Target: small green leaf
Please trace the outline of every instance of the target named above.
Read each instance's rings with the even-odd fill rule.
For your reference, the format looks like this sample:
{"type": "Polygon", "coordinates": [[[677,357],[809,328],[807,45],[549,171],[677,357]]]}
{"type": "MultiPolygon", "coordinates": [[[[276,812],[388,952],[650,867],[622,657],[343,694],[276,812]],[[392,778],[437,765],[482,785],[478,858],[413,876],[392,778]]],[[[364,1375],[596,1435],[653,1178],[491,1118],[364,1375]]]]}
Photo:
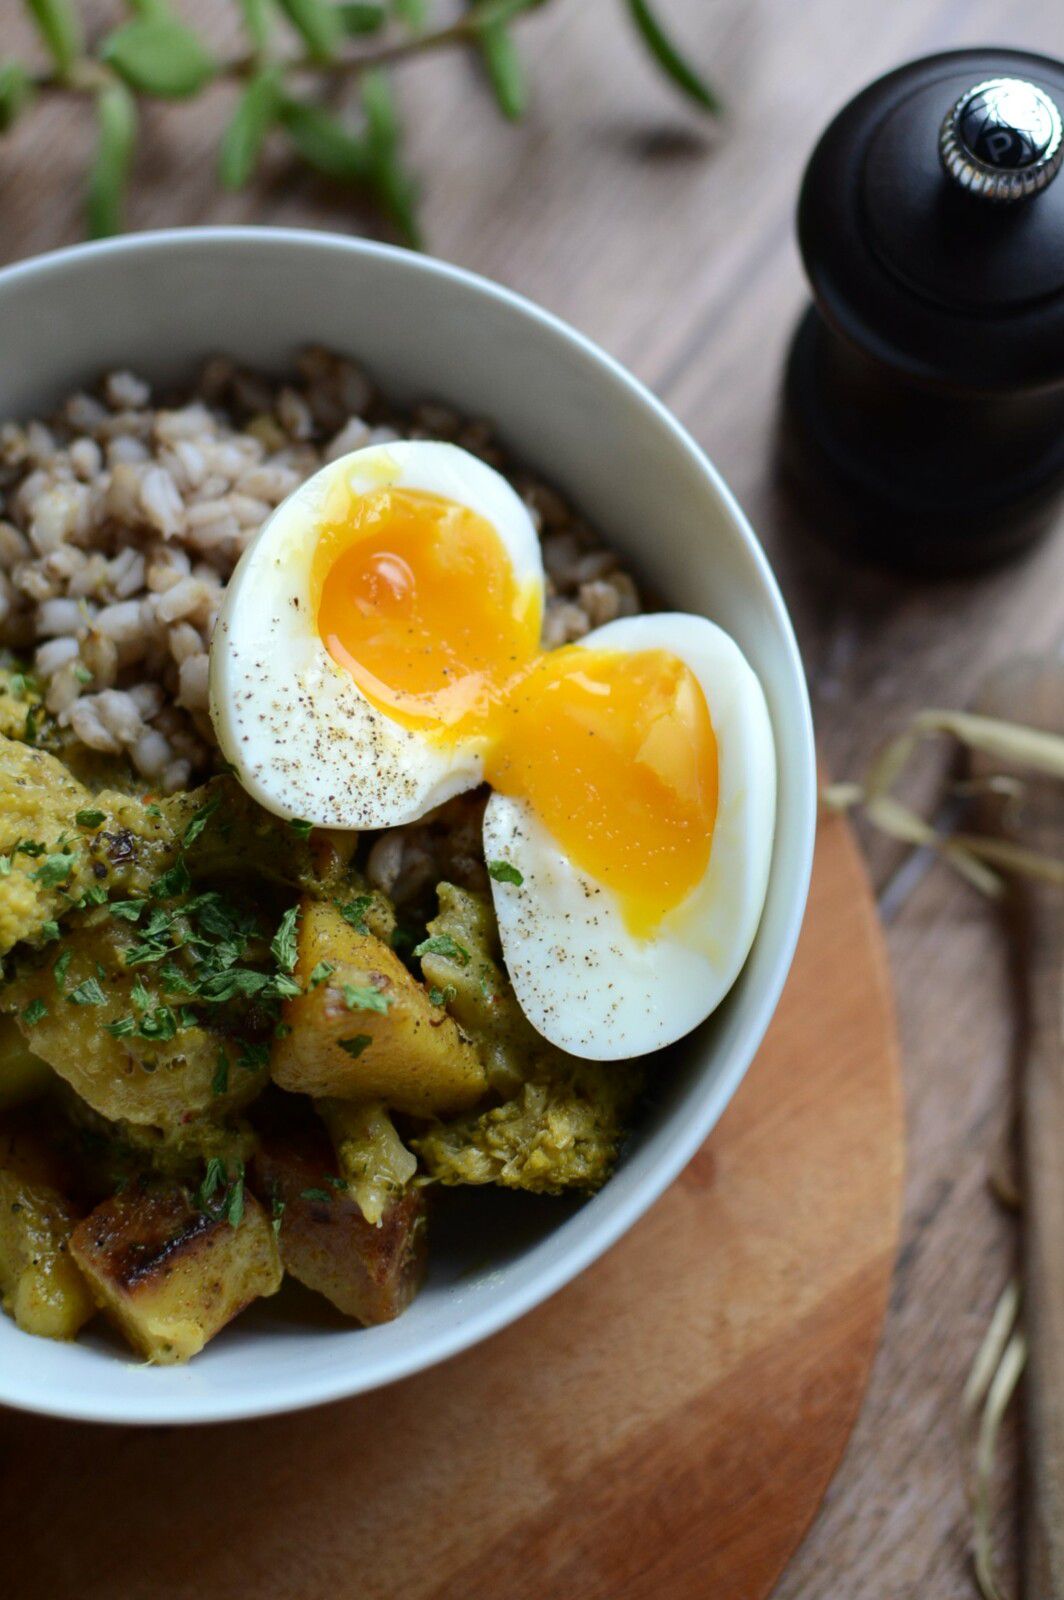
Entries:
{"type": "Polygon", "coordinates": [[[395,16],[411,30],[417,32],[423,29],[427,21],[428,11],[426,0],[392,0],[392,10],[395,16]]]}
{"type": "Polygon", "coordinates": [[[230,1226],[235,1229],[239,1226],[243,1219],[245,1212],[245,1186],[242,1168],[238,1176],[231,1186],[226,1201],[226,1216],[230,1226]]]}
{"type": "Polygon", "coordinates": [[[84,49],[84,37],[79,15],[73,0],[27,0],[27,7],[41,37],[59,72],[66,75],[84,49]]]}
{"type": "Polygon", "coordinates": [[[280,7],[292,26],[304,41],[312,58],[320,63],[331,59],[342,37],[343,27],[335,8],[325,0],[278,0],[280,7]]]}
{"type": "Polygon", "coordinates": [[[357,36],[377,32],[382,28],[386,20],[385,8],[382,4],[363,3],[359,0],[351,0],[351,3],[341,3],[335,7],[343,31],[350,36],[357,36]]]}
{"type": "Polygon", "coordinates": [[[256,52],[264,52],[269,42],[269,9],[268,0],[238,0],[247,36],[256,52]]]}
{"type": "Polygon", "coordinates": [[[33,1026],[48,1015],[48,1007],[42,999],[36,998],[28,1003],[21,1014],[21,1020],[28,1026],[33,1026]]]}
{"type": "Polygon", "coordinates": [[[685,95],[707,111],[717,114],[722,110],[718,96],[706,81],[682,55],[663,29],[648,0],[626,0],[629,13],[646,46],[662,70],[685,95]]]}
{"type": "Polygon", "coordinates": [[[524,882],[523,874],[512,864],[504,860],[494,860],[488,864],[488,874],[495,881],[521,887],[524,882]]]}
{"type": "Polygon", "coordinates": [[[211,1086],[212,1092],[215,1096],[223,1094],[227,1091],[229,1080],[229,1059],[224,1047],[219,1050],[215,1072],[213,1076],[211,1086]]]}
{"type": "Polygon", "coordinates": [[[437,986],[430,987],[429,992],[430,1001],[434,1006],[445,1007],[457,997],[457,987],[452,984],[447,984],[442,989],[437,986]]]}
{"type": "Polygon", "coordinates": [[[360,1034],[349,1038],[337,1041],[340,1047],[350,1056],[357,1059],[372,1042],[372,1036],[364,1034],[360,1034]]]}
{"type": "Polygon", "coordinates": [[[99,1006],[106,1003],[106,998],[98,980],[94,977],[90,977],[70,991],[67,996],[68,1002],[77,1005],[86,1005],[99,1006]]]}
{"type": "Polygon", "coordinates": [[[336,968],[328,961],[324,960],[316,964],[309,976],[309,988],[313,989],[319,986],[331,976],[336,968]]]}
{"type": "Polygon", "coordinates": [[[37,870],[31,874],[31,878],[46,887],[52,887],[66,880],[72,871],[75,859],[73,854],[63,852],[48,855],[37,870]]]}
{"type": "Polygon", "coordinates": [[[221,804],[221,795],[215,795],[196,810],[193,814],[185,831],[182,841],[183,848],[190,846],[202,833],[207,823],[221,804]]]}
{"type": "Polygon", "coordinates": [[[367,913],[372,906],[373,900],[371,895],[362,895],[345,904],[335,902],[344,920],[362,934],[367,934],[369,929],[365,919],[367,913]]]}
{"type": "Polygon", "coordinates": [[[9,130],[27,104],[32,94],[32,86],[29,75],[19,61],[0,62],[0,134],[9,130]]]}
{"type": "Polygon", "coordinates": [[[179,22],[163,16],[145,16],[114,30],[104,41],[100,53],[102,59],[136,91],[164,98],[185,98],[195,94],[212,79],[216,71],[216,63],[196,34],[179,22]]]}
{"type": "Polygon", "coordinates": [[[62,990],[64,986],[67,972],[72,960],[73,953],[69,948],[60,954],[53,966],[53,975],[57,987],[62,990]]]}
{"type": "Polygon", "coordinates": [[[75,812],[75,823],[80,827],[85,827],[91,829],[97,828],[106,820],[106,813],[97,809],[83,809],[75,812]]]}
{"type": "Polygon", "coordinates": [[[217,1189],[225,1183],[227,1175],[224,1161],[218,1157],[211,1157],[207,1162],[204,1177],[195,1194],[195,1201],[201,1209],[205,1209],[217,1189]]]}
{"type": "Polygon", "coordinates": [[[320,1188],[312,1187],[300,1191],[300,1198],[318,1203],[330,1204],[333,1197],[329,1192],[320,1188]]]}
{"type": "Polygon", "coordinates": [[[519,121],[527,109],[529,99],[527,82],[517,49],[509,30],[502,23],[495,23],[480,31],[480,49],[486,72],[500,110],[508,120],[519,121]]]}
{"type": "Polygon", "coordinates": [[[314,169],[328,177],[343,182],[365,182],[371,173],[371,163],[365,142],[348,132],[336,118],[322,107],[306,102],[288,99],[282,103],[281,121],[299,155],[314,169]]]}
{"type": "Polygon", "coordinates": [[[87,205],[89,231],[94,238],[118,232],[122,225],[123,205],[136,134],[136,112],[133,98],[122,84],[114,83],[106,86],[95,98],[98,129],[96,155],[90,172],[87,205]]]}
{"type": "Polygon", "coordinates": [[[305,840],[309,838],[314,826],[312,822],[296,818],[289,819],[288,825],[299,838],[305,840]]]}
{"type": "Polygon", "coordinates": [[[469,951],[449,935],[444,934],[431,936],[415,947],[413,955],[419,958],[429,955],[438,955],[451,960],[462,966],[468,965],[470,958],[469,951]]]}
{"type": "Polygon", "coordinates": [[[270,946],[272,953],[283,972],[290,973],[294,970],[297,954],[298,942],[297,927],[299,916],[299,906],[293,906],[284,915],[270,946]]]}
{"type": "Polygon", "coordinates": [[[106,1031],[112,1036],[118,1038],[130,1036],[136,1031],[136,1021],[132,1015],[127,1014],[111,1022],[104,1025],[106,1031]]]}
{"type": "Polygon", "coordinates": [[[372,187],[381,206],[394,222],[405,242],[413,248],[420,248],[422,240],[416,216],[417,184],[404,167],[400,155],[400,127],[398,114],[387,76],[378,69],[364,74],[362,86],[362,103],[366,121],[372,187]]]}
{"type": "Polygon", "coordinates": [[[370,986],[342,983],[340,987],[348,1010],[363,1010],[383,1014],[387,1013],[392,1003],[391,997],[370,986]]]}

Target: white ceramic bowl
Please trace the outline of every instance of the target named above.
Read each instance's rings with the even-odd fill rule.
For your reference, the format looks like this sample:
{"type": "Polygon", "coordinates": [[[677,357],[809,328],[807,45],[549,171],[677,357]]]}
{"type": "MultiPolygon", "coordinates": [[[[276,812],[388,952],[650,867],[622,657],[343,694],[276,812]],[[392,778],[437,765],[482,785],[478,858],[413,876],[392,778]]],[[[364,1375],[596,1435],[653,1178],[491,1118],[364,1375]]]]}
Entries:
{"type": "Polygon", "coordinates": [[[766,908],[753,951],[733,992],[715,1015],[658,1066],[660,1088],[613,1178],[599,1195],[582,1204],[478,1190],[455,1194],[433,1237],[429,1280],[413,1307],[395,1324],[359,1331],[302,1322],[275,1300],[254,1307],[186,1368],[136,1365],[98,1332],[69,1345],[26,1336],[0,1315],[0,1401],[39,1412],[95,1421],[163,1423],[232,1419],[285,1411],[368,1390],[436,1363],[500,1329],[564,1285],[622,1235],[674,1179],[712,1129],[740,1082],[770,1022],[792,959],[806,900],[815,822],[815,769],[808,699],[791,625],[769,566],[743,514],[704,453],[647,390],[580,334],[503,288],[437,261],[380,245],[317,233],[248,229],[209,229],[137,235],[45,256],[0,271],[0,419],[38,414],[106,369],[125,365],[158,381],[188,376],[200,358],[219,351],[283,372],[298,348],[314,341],[356,356],[397,398],[440,398],[467,414],[491,418],[514,453],[568,494],[643,579],[673,607],[705,612],[735,636],[762,680],[772,716],[779,759],[778,826],[766,908]]]}

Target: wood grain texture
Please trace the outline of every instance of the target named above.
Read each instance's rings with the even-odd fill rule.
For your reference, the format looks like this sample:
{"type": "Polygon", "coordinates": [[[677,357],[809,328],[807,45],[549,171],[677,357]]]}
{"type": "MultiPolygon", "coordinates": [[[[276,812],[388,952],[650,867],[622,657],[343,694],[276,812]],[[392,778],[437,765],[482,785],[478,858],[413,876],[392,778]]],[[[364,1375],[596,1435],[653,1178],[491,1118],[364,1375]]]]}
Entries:
{"type": "MultiPolygon", "coordinates": [[[[1064,1600],[1064,1252],[1061,1247],[1064,1224],[1064,896],[1053,886],[1018,879],[1012,886],[1008,911],[1020,960],[1025,1045],[1018,1089],[1023,1157],[1024,1319],[1028,1341],[1025,1392],[1024,1594],[1028,1600],[1064,1600]]],[[[1064,736],[1064,657],[1020,657],[994,672],[978,696],[978,711],[1064,736]]],[[[1058,784],[1017,772],[1023,786],[1019,796],[999,809],[998,830],[1045,855],[1058,858],[1064,836],[1064,813],[1058,784]]]]}
{"type": "Polygon", "coordinates": [[[493,1340],[440,1368],[375,1395],[293,1417],[207,1429],[118,1431],[0,1415],[0,1505],[18,1508],[19,1537],[5,1542],[4,1591],[23,1600],[223,1600],[239,1594],[274,1600],[622,1600],[763,1600],[813,1515],[854,1419],[881,1327],[898,1233],[903,1139],[897,1052],[884,953],[866,878],[846,823],[834,818],[822,828],[806,929],[781,1007],[750,1075],[716,1132],[662,1201],[608,1256],[557,1297],[493,1340]]]}
{"type": "MultiPolygon", "coordinates": [[[[730,104],[725,125],[709,130],[661,84],[617,19],[617,0],[555,0],[522,30],[536,95],[526,123],[503,127],[484,100],[471,65],[462,60],[425,62],[403,74],[402,98],[416,127],[412,155],[427,184],[425,217],[431,249],[528,293],[605,345],[659,393],[711,454],[744,504],[777,570],[795,620],[811,684],[821,745],[836,776],[856,775],[880,740],[921,705],[967,705],[989,668],[1019,650],[1048,650],[1064,632],[1064,540],[1053,536],[1019,564],[979,577],[927,586],[857,569],[821,552],[808,519],[775,469],[774,434],[781,362],[805,293],[792,232],[800,169],[832,111],[873,76],[923,52],[991,42],[1062,54],[1061,0],[658,0],[699,61],[715,74],[730,104]]],[[[887,937],[898,992],[909,1136],[904,1239],[882,1350],[848,1455],[815,1528],[780,1583],[778,1600],[970,1600],[966,1523],[956,1443],[962,1384],[1002,1285],[1015,1265],[1014,1229],[986,1188],[987,1165],[1009,1121],[1008,1080],[1015,1031],[998,922],[969,889],[937,869],[893,906],[887,937]]],[[[276,149],[255,192],[219,199],[213,185],[213,156],[230,101],[221,89],[208,102],[151,114],[138,166],[132,226],[258,221],[359,231],[367,221],[348,197],[292,173],[276,149]]],[[[10,260],[78,238],[88,121],[81,111],[57,104],[0,148],[0,254],[10,260]]],[[[217,0],[176,0],[222,39],[231,9],[217,0]]],[[[878,883],[886,883],[898,861],[895,848],[870,835],[864,839],[878,883]]],[[[932,795],[939,771],[932,762],[916,773],[909,797],[919,805],[932,795]]],[[[17,0],[0,0],[4,50],[20,35],[17,0]]],[[[97,16],[114,15],[118,1],[96,0],[97,16]]],[[[1006,1447],[1002,1475],[1015,1472],[1006,1447]]]]}

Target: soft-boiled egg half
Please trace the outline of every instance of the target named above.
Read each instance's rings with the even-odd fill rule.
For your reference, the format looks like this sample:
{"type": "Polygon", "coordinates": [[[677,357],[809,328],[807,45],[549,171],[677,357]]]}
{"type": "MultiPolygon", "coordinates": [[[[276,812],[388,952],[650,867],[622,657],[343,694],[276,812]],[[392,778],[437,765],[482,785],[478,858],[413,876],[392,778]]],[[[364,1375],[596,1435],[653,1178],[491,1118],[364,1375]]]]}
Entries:
{"type": "Polygon", "coordinates": [[[278,815],[339,829],[376,829],[408,823],[480,781],[500,692],[538,650],[545,588],[539,544],[527,508],[503,477],[476,457],[448,443],[409,441],[362,449],[323,467],[275,510],[242,557],[226,589],[210,655],[210,712],[221,749],[254,799],[278,815]]]}
{"type": "Polygon", "coordinates": [[[775,817],[777,771],[769,715],[759,682],[732,638],[706,619],[680,613],[617,620],[560,651],[540,652],[544,583],[538,540],[526,509],[505,478],[451,444],[412,441],[361,450],[326,466],[280,506],[245,553],[227,590],[211,650],[211,714],[222,750],[251,794],[274,813],[331,828],[374,829],[411,823],[450,797],[486,781],[494,789],[485,813],[484,842],[504,955],[518,1000],[533,1025],[553,1044],[583,1058],[605,1060],[641,1056],[684,1036],[718,1005],[746,961],[765,899],[775,817]]]}

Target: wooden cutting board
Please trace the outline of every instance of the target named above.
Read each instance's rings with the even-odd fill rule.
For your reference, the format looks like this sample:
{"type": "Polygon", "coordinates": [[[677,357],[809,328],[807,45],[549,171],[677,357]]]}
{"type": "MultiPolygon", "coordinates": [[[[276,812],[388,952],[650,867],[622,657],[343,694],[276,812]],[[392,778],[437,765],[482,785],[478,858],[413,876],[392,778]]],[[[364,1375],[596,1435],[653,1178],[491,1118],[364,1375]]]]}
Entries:
{"type": "Polygon", "coordinates": [[[198,1429],[113,1430],[0,1413],[0,1526],[4,1526],[2,1592],[20,1600],[696,1600],[762,1600],[804,1533],[838,1462],[859,1405],[884,1313],[899,1225],[903,1132],[896,1040],[883,947],[864,872],[845,822],[833,818],[821,827],[809,912],[794,971],[770,1034],[740,1093],[704,1149],[650,1215],[581,1279],[512,1328],[440,1368],[382,1392],[292,1417],[198,1429]]]}

